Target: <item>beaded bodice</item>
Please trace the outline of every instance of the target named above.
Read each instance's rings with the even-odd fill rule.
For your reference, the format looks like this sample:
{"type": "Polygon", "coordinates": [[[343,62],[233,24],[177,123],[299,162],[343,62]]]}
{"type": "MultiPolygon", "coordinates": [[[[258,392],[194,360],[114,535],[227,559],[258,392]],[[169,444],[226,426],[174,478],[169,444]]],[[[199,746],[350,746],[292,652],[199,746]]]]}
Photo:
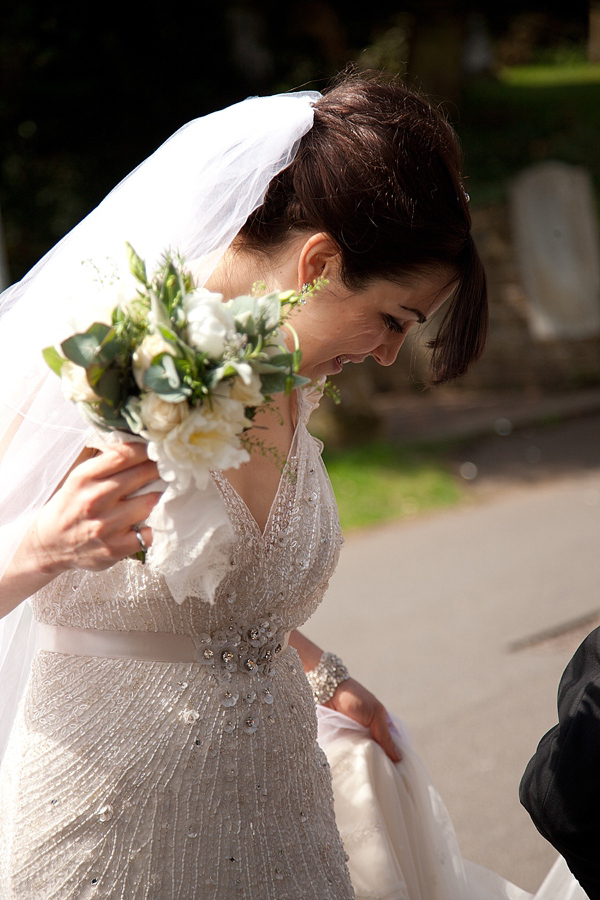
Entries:
{"type": "Polygon", "coordinates": [[[300,392],[297,425],[288,461],[284,469],[265,529],[262,533],[247,506],[221,473],[214,474],[235,529],[236,539],[231,549],[230,570],[218,588],[213,606],[203,601],[186,600],[181,606],[174,603],[162,578],[135,561],[125,560],[103,573],[77,571],[65,573],[37,594],[33,600],[34,613],[38,619],[47,623],[112,630],[170,632],[199,635],[226,629],[231,622],[252,624],[260,618],[272,617],[285,632],[297,627],[311,615],[322,598],[338,559],[341,540],[337,511],[328,478],[320,457],[321,444],[305,429],[311,409],[310,401],[300,392]]]}
{"type": "Polygon", "coordinates": [[[34,615],[44,623],[91,629],[185,634],[192,636],[199,653],[192,664],[79,656],[43,651],[36,656],[28,689],[3,761],[0,782],[0,896],[60,900],[99,896],[119,900],[180,900],[259,896],[272,900],[351,900],[353,894],[334,817],[328,766],[317,745],[314,703],[296,651],[284,644],[285,633],[302,624],[319,604],[337,560],[341,539],[334,499],[320,456],[320,445],[305,428],[311,404],[301,395],[294,440],[264,532],[259,529],[248,508],[222,475],[214,475],[235,530],[228,571],[218,588],[213,605],[193,598],[175,604],[163,579],[136,561],[125,560],[104,573],[70,572],[55,580],[33,598],[34,615]]]}

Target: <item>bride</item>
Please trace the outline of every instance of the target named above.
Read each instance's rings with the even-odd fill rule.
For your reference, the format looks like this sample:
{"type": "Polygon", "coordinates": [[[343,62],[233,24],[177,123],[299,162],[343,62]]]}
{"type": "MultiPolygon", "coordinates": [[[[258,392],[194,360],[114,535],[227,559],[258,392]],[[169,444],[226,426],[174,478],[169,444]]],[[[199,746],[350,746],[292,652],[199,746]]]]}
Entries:
{"type": "MultiPolygon", "coordinates": [[[[314,646],[297,631],[319,604],[337,560],[341,538],[331,487],[306,424],[325,378],[372,355],[381,365],[392,365],[408,331],[445,308],[432,351],[432,383],[460,376],[483,349],[487,322],[485,278],[472,238],[456,137],[440,114],[398,82],[353,75],[322,96],[312,92],[253,99],[188,124],[130,175],[20,282],[1,297],[0,352],[3,397],[0,424],[0,612],[2,616],[0,738],[7,743],[0,771],[0,894],[4,900],[99,897],[153,900],[263,896],[273,900],[343,900],[355,897],[455,898],[465,883],[450,873],[440,881],[440,815],[431,819],[432,829],[408,834],[427,863],[418,894],[399,873],[393,893],[358,884],[361,876],[342,844],[334,817],[330,770],[318,743],[313,694],[336,715],[328,738],[320,735],[336,771],[335,753],[351,756],[358,736],[381,753],[378,764],[416,800],[419,782],[407,771],[412,752],[399,741],[379,701],[349,676],[340,660],[314,646]],[[141,444],[111,444],[89,428],[41,361],[41,349],[97,317],[103,299],[97,276],[120,268],[127,240],[152,268],[167,248],[182,254],[199,284],[228,297],[250,292],[255,284],[307,293],[290,320],[302,346],[301,372],[313,381],[254,420],[260,439],[287,460],[282,473],[270,454],[255,453],[240,469],[214,473],[208,488],[197,495],[198,520],[208,519],[189,569],[193,589],[176,603],[167,577],[152,566],[153,530],[145,521],[162,505],[156,468],[141,444]],[[150,548],[146,566],[131,557],[141,548],[150,548]]],[[[385,874],[371,859],[365,875],[385,874]]],[[[457,852],[443,858],[460,870],[457,852]]],[[[406,826],[417,829],[406,808],[406,826]]]]}

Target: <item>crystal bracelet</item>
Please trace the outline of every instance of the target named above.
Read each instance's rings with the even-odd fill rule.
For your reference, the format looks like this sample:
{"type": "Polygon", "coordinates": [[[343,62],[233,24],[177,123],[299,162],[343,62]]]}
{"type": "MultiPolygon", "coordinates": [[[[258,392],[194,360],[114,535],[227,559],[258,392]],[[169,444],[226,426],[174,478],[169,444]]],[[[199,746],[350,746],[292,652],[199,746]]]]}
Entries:
{"type": "Polygon", "coordinates": [[[306,673],[308,681],[311,687],[316,703],[324,704],[332,697],[339,685],[350,677],[347,669],[340,658],[330,652],[324,652],[317,666],[312,670],[306,673]]]}

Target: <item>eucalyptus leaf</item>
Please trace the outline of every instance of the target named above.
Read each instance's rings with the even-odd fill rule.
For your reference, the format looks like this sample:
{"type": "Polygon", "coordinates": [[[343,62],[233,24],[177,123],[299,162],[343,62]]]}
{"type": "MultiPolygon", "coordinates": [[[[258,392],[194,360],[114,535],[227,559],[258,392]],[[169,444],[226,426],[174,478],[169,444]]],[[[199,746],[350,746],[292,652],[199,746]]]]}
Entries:
{"type": "Polygon", "coordinates": [[[98,427],[102,430],[109,431],[116,430],[128,432],[129,428],[127,420],[118,414],[109,406],[103,403],[97,404],[80,403],[79,406],[85,418],[90,422],[98,427]]]}
{"type": "Polygon", "coordinates": [[[87,380],[91,387],[95,389],[95,386],[106,371],[107,367],[97,362],[92,362],[86,369],[87,380]]]}
{"type": "Polygon", "coordinates": [[[192,393],[192,389],[186,385],[178,383],[175,389],[171,384],[165,372],[164,368],[160,365],[152,365],[144,372],[144,383],[147,388],[160,395],[161,398],[169,402],[176,402],[187,399],[192,393]]]}
{"type": "Polygon", "coordinates": [[[138,398],[131,397],[122,408],[122,414],[127,422],[130,429],[134,434],[138,434],[144,429],[144,425],[141,414],[140,402],[138,398]]]}
{"type": "Polygon", "coordinates": [[[161,358],[160,362],[165,372],[168,381],[171,388],[174,389],[179,387],[181,383],[181,379],[174,360],[170,354],[164,353],[161,358]]]}
{"type": "Polygon", "coordinates": [[[95,392],[107,403],[113,407],[118,407],[121,401],[123,384],[121,375],[116,369],[109,369],[102,374],[94,386],[95,392]]]}
{"type": "Polygon", "coordinates": [[[102,342],[106,336],[111,330],[111,326],[101,323],[95,323],[84,333],[80,333],[73,335],[65,340],[61,345],[63,352],[67,358],[76,364],[86,368],[93,360],[102,342]]]}
{"type": "Polygon", "coordinates": [[[127,349],[125,342],[119,339],[114,328],[111,328],[103,340],[96,355],[100,362],[111,363],[119,354],[127,349]]]}

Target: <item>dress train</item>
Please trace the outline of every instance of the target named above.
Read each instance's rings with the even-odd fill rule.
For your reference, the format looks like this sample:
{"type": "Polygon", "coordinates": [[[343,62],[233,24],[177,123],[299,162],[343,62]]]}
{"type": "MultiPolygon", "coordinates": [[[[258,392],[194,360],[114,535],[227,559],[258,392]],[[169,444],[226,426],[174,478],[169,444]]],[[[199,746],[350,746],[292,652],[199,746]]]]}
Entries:
{"type": "Polygon", "coordinates": [[[349,860],[348,865],[357,900],[587,900],[587,896],[569,871],[563,859],[559,857],[535,895],[523,890],[495,873],[462,858],[452,823],[440,795],[432,784],[422,762],[411,746],[404,725],[397,719],[390,720],[404,758],[395,765],[364,728],[340,713],[318,706],[319,742],[327,755],[332,772],[336,820],[349,860]]]}

